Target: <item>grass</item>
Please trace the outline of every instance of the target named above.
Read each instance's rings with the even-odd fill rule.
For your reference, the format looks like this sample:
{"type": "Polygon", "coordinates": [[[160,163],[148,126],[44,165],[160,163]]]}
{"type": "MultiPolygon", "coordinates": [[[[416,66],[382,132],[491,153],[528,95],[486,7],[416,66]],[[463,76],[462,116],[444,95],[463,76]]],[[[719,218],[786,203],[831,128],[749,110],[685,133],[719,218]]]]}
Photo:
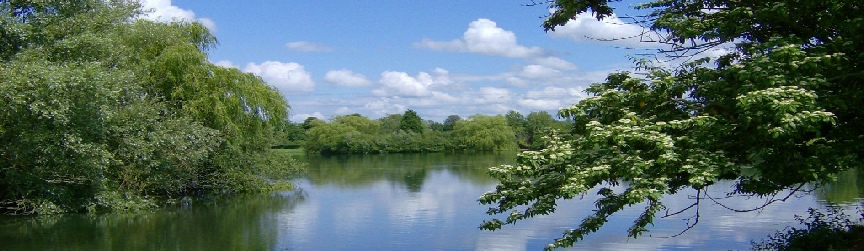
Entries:
{"type": "Polygon", "coordinates": [[[272,149],[272,151],[276,151],[281,153],[285,153],[293,155],[304,155],[306,154],[304,149],[302,148],[297,148],[295,149],[272,149]]]}

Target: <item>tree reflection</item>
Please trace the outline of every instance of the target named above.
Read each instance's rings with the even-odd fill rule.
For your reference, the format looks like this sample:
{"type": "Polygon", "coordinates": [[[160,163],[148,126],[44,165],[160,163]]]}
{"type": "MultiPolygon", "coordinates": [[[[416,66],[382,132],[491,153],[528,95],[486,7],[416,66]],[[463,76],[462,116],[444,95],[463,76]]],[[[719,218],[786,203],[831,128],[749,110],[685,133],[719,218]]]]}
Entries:
{"type": "Polygon", "coordinates": [[[276,247],[278,232],[276,216],[281,212],[290,211],[305,198],[298,192],[287,192],[270,195],[249,195],[198,201],[186,201],[185,206],[148,213],[93,215],[75,215],[32,217],[7,217],[0,220],[0,243],[3,243],[3,250],[272,250],[276,247]]]}
{"type": "Polygon", "coordinates": [[[850,204],[860,201],[860,198],[864,197],[864,171],[859,168],[853,168],[837,175],[837,180],[827,184],[818,190],[817,193],[818,198],[833,204],[850,204]]]}
{"type": "Polygon", "coordinates": [[[311,183],[318,185],[334,185],[342,187],[363,187],[384,181],[402,185],[410,192],[419,192],[422,188],[424,182],[432,172],[448,172],[463,180],[476,184],[493,184],[497,182],[486,174],[488,167],[504,164],[513,163],[513,152],[504,153],[443,153],[409,154],[355,155],[308,156],[304,159],[310,164],[307,177],[311,183]]]}

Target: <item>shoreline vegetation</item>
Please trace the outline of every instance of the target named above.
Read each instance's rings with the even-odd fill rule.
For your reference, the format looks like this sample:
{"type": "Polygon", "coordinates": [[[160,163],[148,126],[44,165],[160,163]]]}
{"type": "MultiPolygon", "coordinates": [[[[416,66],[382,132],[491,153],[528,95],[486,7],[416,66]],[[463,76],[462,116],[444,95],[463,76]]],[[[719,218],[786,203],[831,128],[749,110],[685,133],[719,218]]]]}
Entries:
{"type": "Polygon", "coordinates": [[[464,119],[454,114],[442,123],[423,120],[412,110],[374,120],[356,114],[336,117],[329,121],[310,118],[301,125],[287,120],[290,107],[287,100],[274,88],[255,75],[215,65],[207,61],[207,51],[215,47],[217,41],[207,28],[196,22],[161,23],[137,18],[143,13],[137,1],[115,0],[108,1],[88,0],[71,3],[48,1],[0,1],[0,121],[0,214],[18,215],[149,210],[181,198],[279,190],[291,186],[287,180],[302,173],[306,165],[292,157],[297,151],[279,151],[272,148],[303,148],[305,152],[314,154],[488,151],[541,147],[544,143],[536,136],[549,129],[565,129],[567,123],[555,120],[548,112],[533,112],[526,117],[514,111],[498,116],[474,115],[464,119]]]}
{"type": "Polygon", "coordinates": [[[636,38],[648,45],[658,46],[658,51],[634,59],[634,69],[607,74],[606,80],[586,87],[587,97],[557,113],[574,122],[567,135],[550,134],[550,145],[539,151],[527,151],[517,156],[516,165],[502,165],[489,170],[500,183],[495,190],[479,196],[480,203],[489,206],[490,219],[482,222],[481,229],[493,231],[534,217],[554,213],[561,199],[579,199],[595,191],[600,196],[592,201],[596,208],[566,230],[545,249],[567,248],[600,230],[627,207],[643,208],[626,231],[629,237],[637,238],[648,233],[655,219],[671,215],[693,216],[687,227],[694,227],[699,220],[699,204],[717,202],[707,194],[708,187],[719,182],[732,182],[734,189],[727,195],[767,198],[761,205],[745,209],[729,209],[736,212],[761,210],[773,202],[786,200],[775,196],[803,191],[808,184],[825,184],[836,179],[839,173],[864,165],[864,121],[861,107],[864,103],[864,34],[861,2],[832,0],[708,1],[657,0],[629,5],[627,11],[617,0],[557,0],[534,4],[551,10],[542,23],[547,32],[587,18],[612,23],[627,19],[627,25],[641,25],[642,34],[608,40],[636,38]],[[698,191],[689,204],[666,205],[663,199],[686,189],[698,191]],[[627,184],[626,189],[619,189],[618,184],[627,184]]]}
{"type": "MultiPolygon", "coordinates": [[[[643,24],[653,33],[663,34],[675,58],[703,56],[685,53],[734,43],[720,57],[686,60],[675,69],[636,59],[636,72],[618,72],[586,89],[590,97],[558,112],[566,121],[555,120],[548,112],[533,112],[526,117],[513,110],[505,115],[450,116],[443,123],[424,121],[412,110],[374,120],[355,113],[324,121],[312,117],[300,124],[286,120],[290,109],[287,99],[257,76],[210,63],[206,55],[218,42],[207,28],[196,22],[159,23],[138,18],[142,13],[140,2],[128,0],[35,1],[0,1],[0,214],[33,215],[146,210],[188,197],[273,191],[292,187],[288,181],[304,171],[306,165],[292,157],[300,150],[276,150],[272,148],[302,149],[307,154],[409,153],[530,149],[517,157],[517,165],[503,165],[489,170],[500,186],[479,198],[493,218],[482,223],[481,229],[496,230],[529,218],[554,212],[558,199],[574,199],[598,187],[597,210],[546,248],[569,247],[602,228],[609,218],[628,206],[647,205],[627,232],[633,239],[642,235],[666,207],[661,198],[684,189],[703,190],[720,180],[735,180],[735,195],[772,196],[782,191],[797,191],[808,183],[821,184],[836,178],[838,172],[861,166],[864,141],[861,113],[863,64],[860,5],[853,1],[767,1],[763,2],[653,1],[635,7],[652,10],[643,24]],[[613,189],[620,181],[631,184],[624,192],[613,189]]],[[[810,218],[798,220],[809,228],[779,233],[763,246],[769,249],[795,249],[800,241],[853,238],[853,247],[860,247],[862,228],[836,212],[810,212],[810,218]]],[[[599,20],[613,16],[609,1],[548,1],[551,11],[543,27],[553,31],[583,12],[599,20]]],[[[699,206],[699,197],[677,214],[699,206]]]]}
{"type": "Polygon", "coordinates": [[[47,214],[93,212],[130,211],[159,207],[167,201],[210,194],[232,194],[275,190],[290,186],[286,180],[301,171],[305,166],[288,155],[270,150],[275,129],[285,123],[290,106],[279,92],[254,75],[208,63],[206,51],[216,46],[216,39],[202,24],[186,22],[161,23],[136,18],[142,13],[138,1],[111,0],[57,1],[0,1],[0,121],[0,214],[47,214]]]}
{"type": "Polygon", "coordinates": [[[560,131],[567,130],[569,122],[556,120],[547,112],[532,112],[527,116],[511,110],[505,115],[473,115],[464,119],[457,115],[450,115],[443,123],[429,120],[424,121],[412,110],[408,110],[403,114],[392,114],[375,120],[356,114],[335,117],[328,122],[311,117],[302,123],[287,123],[277,134],[277,142],[274,148],[303,148],[307,154],[360,154],[456,152],[498,151],[525,149],[539,149],[548,144],[539,136],[554,130],[560,131]]]}

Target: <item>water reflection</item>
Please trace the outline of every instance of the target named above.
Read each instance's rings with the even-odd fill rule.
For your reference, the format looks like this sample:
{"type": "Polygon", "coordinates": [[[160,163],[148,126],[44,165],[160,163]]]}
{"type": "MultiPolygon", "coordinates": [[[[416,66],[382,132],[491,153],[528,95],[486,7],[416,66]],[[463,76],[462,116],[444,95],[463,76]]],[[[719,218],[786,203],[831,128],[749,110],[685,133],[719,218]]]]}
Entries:
{"type": "MultiPolygon", "coordinates": [[[[490,218],[485,214],[486,208],[475,201],[481,194],[493,189],[498,182],[486,175],[487,167],[513,163],[513,153],[495,154],[406,154],[304,157],[311,164],[307,177],[297,182],[304,196],[294,193],[283,193],[270,196],[252,196],[192,203],[189,207],[132,215],[67,216],[51,218],[10,217],[0,218],[0,250],[358,250],[540,250],[566,229],[574,227],[594,209],[595,193],[589,193],[581,200],[560,201],[556,214],[527,220],[494,232],[479,231],[479,223],[490,218]]],[[[811,194],[804,194],[753,212],[737,213],[724,208],[746,209],[760,207],[766,200],[734,198],[717,200],[724,206],[704,199],[698,208],[699,224],[680,236],[667,238],[678,234],[694,220],[697,208],[677,216],[656,219],[649,233],[637,239],[627,238],[626,231],[645,205],[637,205],[613,216],[604,228],[578,243],[574,249],[603,250],[670,250],[674,249],[709,250],[749,249],[751,240],[759,240],[794,222],[793,215],[806,213],[806,209],[823,207],[829,202],[843,203],[852,209],[862,196],[862,171],[854,170],[839,176],[839,180],[811,194]]],[[[696,191],[684,190],[662,200],[671,211],[685,208],[692,203],[696,191]]],[[[726,182],[711,186],[708,192],[719,199],[730,191],[733,184],[726,182]]]]}
{"type": "MultiPolygon", "coordinates": [[[[557,212],[553,215],[539,217],[493,232],[478,231],[477,227],[482,220],[489,219],[484,213],[486,208],[477,204],[476,199],[481,193],[494,189],[495,181],[484,174],[487,167],[512,162],[512,157],[476,155],[388,155],[322,157],[314,161],[307,182],[303,185],[309,193],[309,200],[284,219],[284,227],[279,239],[292,239],[279,245],[297,249],[325,250],[540,250],[567,229],[575,226],[593,210],[594,193],[589,193],[583,200],[561,201],[557,212]],[[298,218],[315,218],[311,221],[303,221],[298,218]],[[302,234],[303,239],[292,238],[302,234]]],[[[696,227],[674,238],[667,238],[677,235],[695,220],[696,208],[678,216],[656,219],[651,232],[637,239],[628,238],[625,233],[645,205],[637,205],[614,216],[600,232],[592,234],[573,249],[606,250],[658,250],[681,249],[716,250],[749,249],[751,241],[758,241],[794,222],[793,215],[806,213],[806,209],[824,207],[824,200],[814,194],[798,194],[787,201],[773,204],[764,209],[745,213],[737,213],[725,208],[748,209],[760,207],[769,198],[750,198],[736,197],[714,201],[703,200],[698,208],[699,222],[696,227]]],[[[672,210],[684,209],[691,204],[697,192],[685,190],[664,199],[664,203],[672,210]]],[[[715,198],[722,198],[734,188],[732,182],[722,182],[711,187],[708,192],[715,198]]],[[[849,189],[846,184],[835,184],[838,189],[849,189]]],[[[846,197],[854,201],[860,195],[850,194],[846,197]]]]}
{"type": "Polygon", "coordinates": [[[498,182],[486,174],[486,168],[502,164],[510,164],[515,163],[514,152],[503,152],[494,154],[484,153],[473,154],[469,153],[457,154],[453,153],[401,154],[369,155],[344,155],[304,157],[303,159],[311,165],[308,174],[308,180],[315,185],[332,184],[343,187],[361,187],[371,185],[380,181],[388,181],[403,185],[408,191],[419,192],[430,171],[441,171],[445,170],[456,175],[460,178],[475,184],[493,184],[498,182]]]}
{"type": "Polygon", "coordinates": [[[275,250],[278,236],[278,227],[274,220],[277,213],[289,211],[303,200],[301,195],[294,193],[281,193],[272,195],[245,196],[194,202],[186,207],[161,210],[151,213],[92,215],[67,215],[60,217],[5,217],[0,219],[0,249],[5,250],[275,250]]]}
{"type": "Polygon", "coordinates": [[[828,184],[818,190],[817,195],[821,199],[834,204],[852,204],[860,202],[862,197],[864,197],[864,170],[858,169],[851,169],[838,174],[836,181],[828,184]]]}

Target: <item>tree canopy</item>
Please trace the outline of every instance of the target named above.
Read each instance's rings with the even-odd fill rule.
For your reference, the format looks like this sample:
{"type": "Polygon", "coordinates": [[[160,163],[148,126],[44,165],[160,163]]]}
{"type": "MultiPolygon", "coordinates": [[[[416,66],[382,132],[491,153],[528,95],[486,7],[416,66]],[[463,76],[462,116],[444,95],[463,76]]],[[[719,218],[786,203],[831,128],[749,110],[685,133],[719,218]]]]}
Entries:
{"type": "MultiPolygon", "coordinates": [[[[829,1],[783,0],[765,1],[663,0],[637,5],[637,9],[651,11],[641,22],[662,39],[658,42],[669,45],[659,53],[700,57],[699,52],[719,45],[735,45],[728,53],[716,59],[705,58],[692,60],[672,67],[661,67],[644,60],[637,62],[637,73],[623,72],[610,74],[604,82],[592,85],[587,91],[592,96],[559,111],[559,115],[575,122],[569,131],[545,134],[550,144],[542,150],[524,152],[517,157],[517,164],[491,168],[489,172],[501,182],[496,189],[481,196],[480,203],[492,205],[489,215],[507,214],[506,218],[485,221],[481,228],[491,230],[535,216],[553,213],[557,199],[573,199],[595,188],[601,197],[594,202],[597,209],[573,229],[565,231],[549,248],[567,247],[602,227],[609,217],[626,207],[639,205],[645,208],[627,232],[634,238],[647,231],[659,211],[666,208],[660,199],[688,188],[699,191],[720,180],[730,180],[736,184],[735,194],[765,196],[799,190],[806,184],[831,180],[837,172],[861,165],[864,135],[861,105],[864,100],[864,32],[863,4],[859,1],[829,1]]],[[[547,1],[553,12],[543,23],[545,30],[553,30],[585,12],[599,19],[609,17],[614,11],[607,0],[547,1]]],[[[680,209],[698,211],[702,197],[697,196],[692,206],[680,209]]]]}
{"type": "Polygon", "coordinates": [[[516,149],[515,134],[508,125],[505,117],[501,115],[494,116],[482,115],[471,115],[468,119],[455,121],[453,132],[458,140],[459,148],[466,149],[485,151],[516,149]]]}
{"type": "MultiPolygon", "coordinates": [[[[318,154],[338,154],[409,153],[433,152],[474,151],[492,151],[515,150],[517,146],[515,140],[515,133],[511,130],[503,116],[474,115],[465,120],[455,119],[460,117],[452,115],[447,119],[453,123],[453,130],[445,131],[444,124],[433,121],[422,121],[418,115],[412,110],[408,110],[403,114],[393,114],[374,120],[358,115],[338,116],[330,121],[313,120],[306,134],[305,149],[307,153],[318,154]],[[406,124],[418,126],[411,130],[399,129],[406,124]]],[[[559,121],[555,123],[564,123],[559,121]]]]}
{"type": "Polygon", "coordinates": [[[423,129],[423,125],[422,120],[414,110],[408,109],[403,115],[400,122],[400,129],[407,132],[422,133],[423,129]]]}
{"type": "Polygon", "coordinates": [[[205,52],[216,44],[215,38],[200,24],[187,22],[159,23],[138,19],[140,7],[137,1],[103,0],[80,1],[0,1],[0,150],[0,207],[3,213],[45,213],[125,209],[153,206],[153,197],[172,198],[202,192],[234,192],[265,189],[271,185],[262,177],[292,165],[266,151],[272,144],[274,130],[283,124],[288,111],[287,101],[273,88],[254,75],[215,65],[207,61],[205,52]]]}

